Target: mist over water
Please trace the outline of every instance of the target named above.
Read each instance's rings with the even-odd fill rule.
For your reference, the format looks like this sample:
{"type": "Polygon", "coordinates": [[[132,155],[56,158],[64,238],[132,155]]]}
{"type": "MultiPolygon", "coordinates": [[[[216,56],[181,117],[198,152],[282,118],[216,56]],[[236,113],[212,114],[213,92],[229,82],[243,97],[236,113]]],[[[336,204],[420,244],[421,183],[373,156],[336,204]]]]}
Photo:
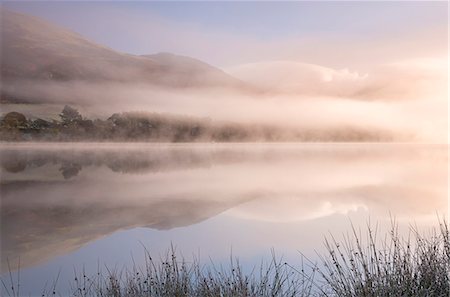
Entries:
{"type": "Polygon", "coordinates": [[[430,226],[436,221],[436,215],[447,213],[447,147],[443,145],[347,144],[86,144],[31,144],[11,145],[3,144],[1,150],[1,215],[2,269],[6,268],[6,259],[15,264],[19,257],[26,277],[33,277],[62,261],[71,263],[105,254],[106,260],[114,258],[116,250],[107,251],[91,248],[119,237],[122,248],[139,253],[139,240],[145,242],[154,253],[161,253],[172,242],[181,245],[184,254],[197,251],[216,257],[218,262],[227,259],[231,246],[240,251],[245,261],[269,251],[272,247],[291,257],[300,249],[307,254],[321,247],[321,235],[329,231],[342,232],[348,227],[348,215],[358,223],[366,224],[367,219],[387,226],[393,216],[402,224],[408,224],[413,220],[420,226],[430,226]],[[304,238],[312,238],[307,244],[304,238]],[[206,239],[216,238],[217,242],[206,239]]]}

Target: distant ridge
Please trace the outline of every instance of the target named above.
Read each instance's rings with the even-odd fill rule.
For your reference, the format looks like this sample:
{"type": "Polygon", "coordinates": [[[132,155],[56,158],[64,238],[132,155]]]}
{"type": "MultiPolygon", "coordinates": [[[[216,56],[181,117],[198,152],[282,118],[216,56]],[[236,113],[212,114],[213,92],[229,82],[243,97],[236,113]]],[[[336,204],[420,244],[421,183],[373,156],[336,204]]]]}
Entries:
{"type": "MultiPolygon", "coordinates": [[[[1,69],[2,81],[7,84],[18,80],[28,80],[48,82],[86,81],[91,82],[125,82],[142,83],[171,88],[190,87],[196,88],[211,87],[227,87],[238,88],[245,87],[244,83],[217,68],[195,59],[166,53],[142,56],[132,55],[118,52],[90,41],[78,34],[52,24],[39,18],[18,13],[1,8],[1,69]]],[[[2,102],[6,97],[20,102],[21,98],[14,98],[14,94],[9,94],[2,89],[2,102]]]]}

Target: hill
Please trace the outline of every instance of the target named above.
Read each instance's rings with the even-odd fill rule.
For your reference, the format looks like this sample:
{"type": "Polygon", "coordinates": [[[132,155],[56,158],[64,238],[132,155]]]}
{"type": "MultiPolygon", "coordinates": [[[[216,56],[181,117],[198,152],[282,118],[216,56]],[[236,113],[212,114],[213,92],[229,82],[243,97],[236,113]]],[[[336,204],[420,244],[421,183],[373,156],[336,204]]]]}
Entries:
{"type": "Polygon", "coordinates": [[[24,98],[16,94],[15,89],[24,81],[37,83],[56,82],[85,81],[91,83],[101,82],[142,83],[167,88],[243,87],[243,83],[219,69],[198,60],[166,53],[146,56],[139,56],[122,53],[90,41],[78,34],[57,26],[38,18],[3,9],[1,9],[1,72],[3,84],[2,91],[2,102],[39,102],[46,98],[24,98]]]}

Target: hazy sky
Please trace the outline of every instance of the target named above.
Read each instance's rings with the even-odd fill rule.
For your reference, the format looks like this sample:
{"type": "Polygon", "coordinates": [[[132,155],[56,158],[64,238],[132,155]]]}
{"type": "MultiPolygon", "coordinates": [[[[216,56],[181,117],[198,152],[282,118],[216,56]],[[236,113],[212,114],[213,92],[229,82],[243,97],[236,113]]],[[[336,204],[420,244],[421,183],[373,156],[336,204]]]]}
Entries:
{"type": "Polygon", "coordinates": [[[10,2],[3,4],[13,10],[41,17],[73,30],[92,40],[120,51],[136,54],[146,54],[164,51],[195,57],[217,66],[232,66],[238,64],[268,60],[293,60],[335,67],[350,67],[363,68],[369,64],[395,61],[401,58],[443,55],[447,50],[447,2],[382,2],[193,2],[10,2]]]}

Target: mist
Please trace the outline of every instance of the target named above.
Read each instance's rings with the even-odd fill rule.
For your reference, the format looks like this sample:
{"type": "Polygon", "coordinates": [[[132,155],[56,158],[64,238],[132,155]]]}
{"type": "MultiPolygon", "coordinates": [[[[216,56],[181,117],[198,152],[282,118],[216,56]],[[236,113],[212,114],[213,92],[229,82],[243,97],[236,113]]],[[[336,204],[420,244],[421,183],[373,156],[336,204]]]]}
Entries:
{"type": "MultiPolygon", "coordinates": [[[[96,82],[80,81],[56,82],[29,80],[21,80],[3,85],[3,90],[18,97],[41,101],[55,105],[72,104],[88,117],[108,118],[113,113],[134,111],[151,112],[207,118],[221,122],[231,122],[256,125],[269,125],[291,129],[314,129],[318,130],[355,128],[371,131],[385,131],[392,134],[394,141],[445,142],[447,127],[447,104],[446,71],[447,59],[423,59],[388,64],[377,67],[370,73],[360,73],[334,69],[321,66],[284,61],[246,65],[225,70],[230,74],[240,78],[243,83],[248,83],[251,87],[245,89],[226,86],[222,87],[167,87],[135,82],[96,82]]],[[[4,107],[5,112],[15,107],[4,107]]]]}

